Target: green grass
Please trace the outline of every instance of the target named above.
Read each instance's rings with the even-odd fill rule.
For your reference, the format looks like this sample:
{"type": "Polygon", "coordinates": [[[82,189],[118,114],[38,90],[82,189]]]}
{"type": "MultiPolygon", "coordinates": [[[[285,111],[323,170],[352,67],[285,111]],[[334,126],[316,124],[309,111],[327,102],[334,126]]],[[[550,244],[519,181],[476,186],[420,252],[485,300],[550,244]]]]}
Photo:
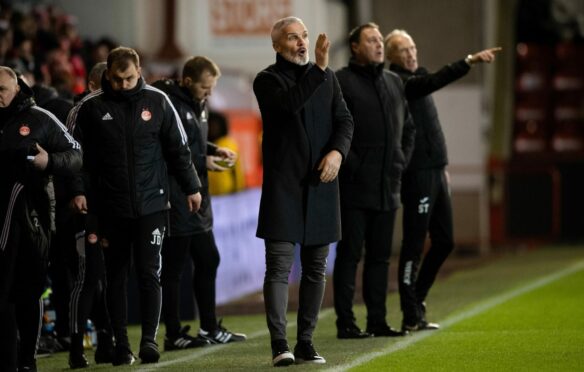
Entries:
{"type": "MultiPolygon", "coordinates": [[[[458,272],[436,283],[428,299],[428,319],[442,323],[443,329],[433,332],[421,332],[399,339],[375,338],[360,340],[336,340],[333,309],[323,309],[314,340],[316,348],[328,360],[325,366],[291,366],[292,370],[333,369],[342,370],[350,367],[361,371],[510,371],[569,371],[584,370],[584,264],[584,248],[554,248],[507,254],[480,267],[458,272]]],[[[232,370],[271,370],[269,340],[263,315],[225,317],[225,326],[246,333],[251,337],[247,342],[192,350],[163,353],[159,365],[135,365],[131,367],[91,366],[89,370],[232,370]]],[[[55,371],[67,369],[67,354],[60,353],[38,361],[39,371],[55,371]]],[[[401,322],[397,295],[393,293],[388,298],[389,322],[397,327],[401,322]]],[[[290,313],[289,341],[293,344],[295,340],[295,313],[290,313]]],[[[135,352],[139,339],[139,328],[130,326],[130,335],[135,352]]],[[[355,306],[359,324],[364,325],[365,311],[363,306],[355,306]]],[[[165,327],[161,326],[159,336],[163,335],[165,327]]]]}

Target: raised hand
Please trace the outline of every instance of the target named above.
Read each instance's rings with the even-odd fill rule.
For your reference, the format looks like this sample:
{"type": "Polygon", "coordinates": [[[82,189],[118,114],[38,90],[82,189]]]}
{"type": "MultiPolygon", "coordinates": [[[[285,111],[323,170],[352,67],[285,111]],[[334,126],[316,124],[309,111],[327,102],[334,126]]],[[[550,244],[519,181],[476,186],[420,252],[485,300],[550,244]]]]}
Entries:
{"type": "Polygon", "coordinates": [[[324,71],[328,66],[329,61],[329,57],[330,41],[325,33],[321,33],[318,37],[316,43],[315,49],[315,53],[316,65],[324,71]]]}
{"type": "Polygon", "coordinates": [[[469,61],[471,64],[480,63],[490,63],[494,61],[495,59],[496,54],[503,50],[502,49],[501,47],[493,47],[495,48],[491,48],[480,51],[472,55],[469,61]]]}

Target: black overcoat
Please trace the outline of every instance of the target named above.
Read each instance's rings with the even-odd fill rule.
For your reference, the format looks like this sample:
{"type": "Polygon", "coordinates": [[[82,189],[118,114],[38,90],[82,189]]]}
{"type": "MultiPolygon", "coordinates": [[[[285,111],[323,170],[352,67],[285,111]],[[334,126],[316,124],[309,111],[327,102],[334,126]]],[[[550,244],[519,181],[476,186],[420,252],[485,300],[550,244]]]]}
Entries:
{"type": "Polygon", "coordinates": [[[254,92],[257,98],[263,121],[263,138],[262,147],[264,166],[264,175],[257,233],[258,238],[294,242],[309,245],[327,244],[341,239],[339,188],[337,179],[330,183],[321,183],[316,169],[322,158],[332,150],[338,150],[345,159],[350,147],[353,130],[353,120],[344,100],[334,73],[328,67],[325,72],[312,63],[302,66],[291,63],[277,54],[277,61],[257,75],[254,81],[254,92]]]}

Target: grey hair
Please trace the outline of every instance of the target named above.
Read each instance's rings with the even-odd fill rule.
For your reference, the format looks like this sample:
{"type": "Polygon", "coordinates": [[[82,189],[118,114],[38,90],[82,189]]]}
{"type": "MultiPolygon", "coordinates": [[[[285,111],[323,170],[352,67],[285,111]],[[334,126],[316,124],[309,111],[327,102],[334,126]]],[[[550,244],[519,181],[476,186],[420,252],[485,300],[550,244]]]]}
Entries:
{"type": "Polygon", "coordinates": [[[107,63],[105,62],[97,62],[90,71],[88,75],[88,81],[91,81],[98,86],[101,86],[101,80],[103,73],[107,68],[107,63]]]}
{"type": "Polygon", "coordinates": [[[303,21],[300,18],[292,16],[287,17],[283,18],[275,22],[273,26],[272,25],[271,38],[273,43],[277,42],[281,36],[282,29],[291,24],[295,23],[299,23],[303,25],[304,25],[303,21]]]}
{"type": "Polygon", "coordinates": [[[17,82],[18,81],[18,77],[16,73],[12,68],[5,66],[0,66],[0,72],[2,72],[8,75],[17,82]]]}
{"type": "Polygon", "coordinates": [[[392,45],[392,40],[396,37],[400,36],[403,37],[411,39],[409,40],[413,40],[413,39],[406,30],[400,29],[394,29],[384,37],[384,44],[386,53],[386,57],[389,57],[390,53],[389,55],[392,45]]]}
{"type": "Polygon", "coordinates": [[[400,29],[394,29],[389,33],[385,36],[384,41],[385,47],[387,48],[390,46],[391,40],[395,37],[399,36],[406,37],[413,40],[412,38],[406,30],[400,29]]]}

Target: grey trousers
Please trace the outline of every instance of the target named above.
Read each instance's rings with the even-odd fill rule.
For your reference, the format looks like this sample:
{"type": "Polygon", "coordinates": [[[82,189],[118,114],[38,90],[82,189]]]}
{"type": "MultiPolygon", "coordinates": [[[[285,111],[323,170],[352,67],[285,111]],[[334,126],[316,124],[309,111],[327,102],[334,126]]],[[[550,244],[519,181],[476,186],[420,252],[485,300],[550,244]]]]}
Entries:
{"type": "MultiPolygon", "coordinates": [[[[291,242],[286,242],[266,240],[266,270],[263,289],[267,323],[272,341],[277,340],[286,340],[286,327],[287,323],[286,314],[288,303],[288,279],[294,259],[295,244],[291,242]]],[[[326,276],[326,267],[329,244],[314,246],[302,246],[300,251],[302,270],[299,294],[299,306],[297,320],[297,341],[311,341],[313,332],[316,326],[319,311],[321,306],[325,288],[326,276]]]]}

